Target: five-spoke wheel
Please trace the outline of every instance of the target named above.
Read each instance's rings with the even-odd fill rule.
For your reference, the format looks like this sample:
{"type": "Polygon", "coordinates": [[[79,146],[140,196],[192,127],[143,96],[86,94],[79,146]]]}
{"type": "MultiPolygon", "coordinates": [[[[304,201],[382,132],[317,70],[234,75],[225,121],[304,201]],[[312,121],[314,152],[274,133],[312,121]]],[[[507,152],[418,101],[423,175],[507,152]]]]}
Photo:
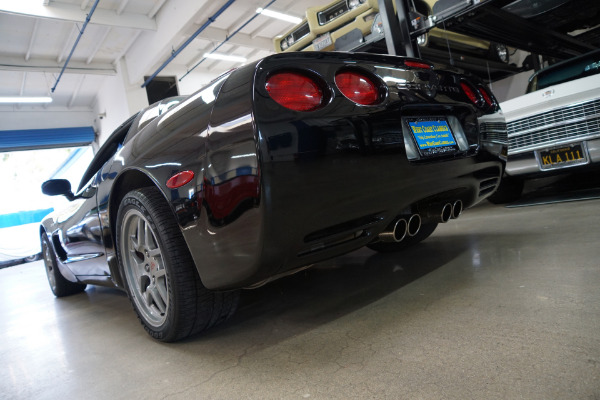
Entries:
{"type": "Polygon", "coordinates": [[[147,332],[155,338],[162,341],[175,341],[209,328],[232,315],[237,305],[239,291],[219,292],[209,291],[203,286],[174,214],[160,191],[154,187],[147,187],[131,191],[125,195],[120,204],[117,217],[117,251],[126,288],[134,309],[147,332]]]}

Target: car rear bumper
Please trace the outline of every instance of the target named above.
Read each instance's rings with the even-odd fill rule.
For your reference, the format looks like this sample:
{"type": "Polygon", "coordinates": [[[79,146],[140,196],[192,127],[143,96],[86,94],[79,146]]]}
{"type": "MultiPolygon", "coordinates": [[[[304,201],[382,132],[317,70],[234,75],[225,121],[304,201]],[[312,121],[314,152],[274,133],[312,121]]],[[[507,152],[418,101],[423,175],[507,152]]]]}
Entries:
{"type": "Polygon", "coordinates": [[[498,184],[502,169],[501,162],[481,154],[460,159],[426,163],[410,163],[403,153],[370,155],[349,154],[310,159],[263,163],[260,170],[260,197],[253,207],[249,207],[236,219],[217,227],[204,211],[196,223],[183,230],[188,241],[198,243],[190,249],[199,268],[204,285],[212,290],[255,286],[317,262],[355,250],[371,242],[397,218],[419,214],[424,222],[437,220],[444,205],[460,200],[466,209],[490,195],[498,184]]]}
{"type": "MultiPolygon", "coordinates": [[[[540,167],[540,163],[536,155],[536,151],[544,150],[548,148],[542,145],[538,150],[521,153],[508,156],[508,160],[506,166],[506,174],[511,176],[532,177],[562,173],[571,172],[577,169],[588,167],[596,164],[600,164],[600,139],[589,140],[584,141],[589,159],[587,164],[582,164],[563,167],[565,168],[544,170],[540,167]]],[[[581,144],[581,141],[576,142],[581,144]]]]}

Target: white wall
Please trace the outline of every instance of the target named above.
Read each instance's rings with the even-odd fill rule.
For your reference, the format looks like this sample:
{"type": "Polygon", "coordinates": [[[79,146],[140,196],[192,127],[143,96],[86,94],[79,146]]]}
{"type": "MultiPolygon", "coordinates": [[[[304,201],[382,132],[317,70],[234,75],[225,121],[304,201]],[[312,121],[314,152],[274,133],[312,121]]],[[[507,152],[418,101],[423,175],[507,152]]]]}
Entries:
{"type": "Polygon", "coordinates": [[[38,107],[34,108],[21,106],[21,107],[12,106],[10,107],[5,106],[0,109],[0,130],[48,129],[57,128],[72,127],[93,126],[94,114],[90,109],[57,110],[50,108],[41,111],[38,107]]]}
{"type": "Polygon", "coordinates": [[[534,73],[533,69],[529,71],[523,72],[501,80],[493,82],[491,86],[493,92],[499,102],[502,102],[525,94],[529,78],[534,73]]]}
{"type": "MultiPolygon", "coordinates": [[[[216,70],[215,71],[201,72],[194,71],[181,80],[177,82],[178,89],[180,95],[189,95],[194,93],[203,87],[211,81],[223,73],[225,71],[216,70]]],[[[168,67],[159,75],[172,76],[176,76],[178,80],[185,75],[186,71],[183,69],[175,66],[173,67],[168,67]]]]}
{"type": "Polygon", "coordinates": [[[94,108],[94,113],[95,117],[94,124],[97,134],[97,141],[100,146],[120,124],[132,115],[148,105],[146,90],[141,88],[142,82],[134,84],[129,84],[125,63],[121,61],[117,67],[117,75],[106,78],[97,98],[94,108]]]}

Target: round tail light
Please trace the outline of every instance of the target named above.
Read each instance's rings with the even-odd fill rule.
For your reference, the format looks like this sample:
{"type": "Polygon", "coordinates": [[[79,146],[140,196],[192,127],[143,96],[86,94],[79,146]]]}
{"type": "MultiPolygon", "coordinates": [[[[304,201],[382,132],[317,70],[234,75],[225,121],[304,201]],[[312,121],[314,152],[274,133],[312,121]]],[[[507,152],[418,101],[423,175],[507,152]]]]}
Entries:
{"type": "Polygon", "coordinates": [[[373,105],[378,103],[381,101],[379,88],[371,78],[359,72],[353,71],[343,71],[335,75],[335,83],[344,96],[356,103],[362,105],[373,105]]]}
{"type": "Polygon", "coordinates": [[[481,106],[481,98],[480,98],[477,90],[472,84],[465,82],[467,81],[462,81],[461,80],[460,85],[464,93],[474,105],[481,106]]]}
{"type": "Polygon", "coordinates": [[[483,98],[487,106],[490,107],[494,106],[494,101],[491,95],[487,90],[487,89],[482,86],[479,86],[478,89],[479,92],[483,98]]]}
{"type": "Polygon", "coordinates": [[[300,73],[292,72],[280,72],[272,75],[268,78],[265,87],[271,98],[279,104],[287,108],[297,111],[311,111],[317,109],[323,104],[324,96],[323,91],[318,83],[313,79],[300,73]]]}

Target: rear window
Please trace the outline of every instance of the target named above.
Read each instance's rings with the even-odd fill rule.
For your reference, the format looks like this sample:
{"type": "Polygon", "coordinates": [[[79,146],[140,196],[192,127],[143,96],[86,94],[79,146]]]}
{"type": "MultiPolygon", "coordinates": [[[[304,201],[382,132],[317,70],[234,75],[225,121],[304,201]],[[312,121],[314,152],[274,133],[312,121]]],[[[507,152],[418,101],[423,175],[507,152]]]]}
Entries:
{"type": "Polygon", "coordinates": [[[582,78],[600,73],[600,51],[594,51],[594,52],[565,61],[540,71],[532,76],[528,85],[527,93],[543,89],[550,86],[582,78]]]}

